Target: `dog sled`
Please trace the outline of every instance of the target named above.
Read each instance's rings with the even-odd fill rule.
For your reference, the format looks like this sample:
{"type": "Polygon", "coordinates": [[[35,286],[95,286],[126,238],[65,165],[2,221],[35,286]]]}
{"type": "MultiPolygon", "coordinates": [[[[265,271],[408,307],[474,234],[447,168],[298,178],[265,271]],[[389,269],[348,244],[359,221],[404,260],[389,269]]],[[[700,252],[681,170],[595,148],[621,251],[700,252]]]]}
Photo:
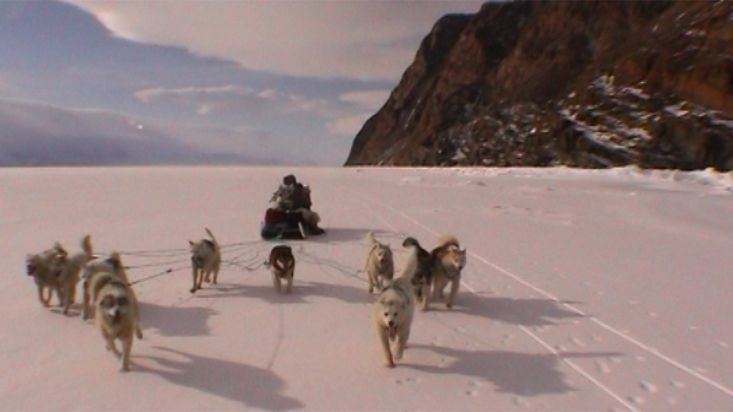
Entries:
{"type": "Polygon", "coordinates": [[[261,225],[261,237],[266,240],[275,239],[305,239],[309,236],[314,235],[319,235],[325,233],[322,229],[308,225],[303,217],[302,212],[294,210],[280,210],[269,207],[265,213],[264,221],[261,225]]]}

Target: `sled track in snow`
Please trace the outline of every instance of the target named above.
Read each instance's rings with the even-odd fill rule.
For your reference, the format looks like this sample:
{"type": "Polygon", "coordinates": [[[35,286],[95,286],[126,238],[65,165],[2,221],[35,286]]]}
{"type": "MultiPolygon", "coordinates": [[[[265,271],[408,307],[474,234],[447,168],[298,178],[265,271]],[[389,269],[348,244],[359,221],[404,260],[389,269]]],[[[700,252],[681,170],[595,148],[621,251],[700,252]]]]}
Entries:
{"type": "MultiPolygon", "coordinates": [[[[733,389],[729,388],[723,384],[701,374],[690,367],[668,356],[612,326],[594,316],[590,315],[573,305],[562,301],[551,293],[531,283],[520,276],[498,265],[486,258],[474,252],[469,250],[467,254],[491,268],[560,305],[590,320],[600,327],[643,350],[670,365],[692,376],[729,396],[733,397],[733,389]]],[[[440,236],[442,234],[402,211],[397,209],[386,203],[376,201],[356,191],[348,189],[355,195],[364,201],[383,208],[409,222],[436,236],[440,236]]],[[[592,377],[571,361],[566,359],[561,360],[580,373],[605,392],[631,410],[638,410],[592,377]]],[[[554,354],[558,354],[551,346],[532,333],[526,327],[518,326],[522,331],[554,354]]],[[[396,227],[370,210],[370,213],[396,231],[396,227]]],[[[461,285],[475,295],[475,289],[461,280],[461,285]]]]}
{"type": "MultiPolygon", "coordinates": [[[[630,404],[620,396],[594,378],[587,372],[573,362],[567,359],[559,357],[559,353],[552,348],[551,345],[541,339],[526,328],[520,325],[519,329],[530,337],[551,353],[559,358],[559,359],[585,378],[602,391],[629,410],[635,412],[639,412],[639,410],[630,404]]],[[[436,236],[441,236],[438,232],[426,226],[412,218],[384,203],[377,202],[367,198],[358,193],[354,192],[355,195],[373,204],[387,209],[393,213],[418,225],[436,236]]],[[[395,232],[399,229],[382,217],[369,210],[369,213],[389,227],[395,232]]],[[[475,289],[462,280],[460,284],[468,289],[470,293],[476,294],[475,289]]],[[[478,255],[469,251],[469,254],[475,257],[481,257],[478,255]]],[[[492,346],[484,342],[480,342],[484,345],[492,346]]],[[[475,342],[478,339],[471,337],[475,342]]],[[[484,262],[483,258],[478,260],[484,262]]],[[[466,333],[461,334],[468,336],[466,333]]]]}

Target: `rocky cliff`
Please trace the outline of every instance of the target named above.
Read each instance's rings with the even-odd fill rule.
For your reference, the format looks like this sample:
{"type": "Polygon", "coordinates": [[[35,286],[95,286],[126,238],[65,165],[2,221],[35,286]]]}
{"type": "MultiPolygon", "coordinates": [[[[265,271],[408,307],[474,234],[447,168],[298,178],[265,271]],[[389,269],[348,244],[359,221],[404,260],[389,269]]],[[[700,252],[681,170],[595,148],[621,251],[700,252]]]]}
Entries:
{"type": "Polygon", "coordinates": [[[518,1],[507,3],[487,3],[474,15],[449,15],[440,19],[422,42],[414,60],[382,108],[368,120],[355,138],[346,165],[422,165],[545,166],[562,164],[583,167],[607,167],[630,164],[646,167],[691,169],[713,167],[722,170],[733,170],[733,2],[727,1],[569,1],[553,2],[518,1]]]}

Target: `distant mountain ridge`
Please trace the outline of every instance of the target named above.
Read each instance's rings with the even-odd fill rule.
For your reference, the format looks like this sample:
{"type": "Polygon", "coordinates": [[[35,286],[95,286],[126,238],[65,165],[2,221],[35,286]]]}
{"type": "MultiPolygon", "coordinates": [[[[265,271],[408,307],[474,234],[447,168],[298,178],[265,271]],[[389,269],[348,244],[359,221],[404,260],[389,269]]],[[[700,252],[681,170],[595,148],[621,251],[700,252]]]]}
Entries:
{"type": "Polygon", "coordinates": [[[281,159],[251,156],[207,149],[205,145],[205,138],[211,138],[214,131],[179,128],[168,125],[154,124],[128,115],[99,111],[70,110],[42,104],[0,100],[0,166],[160,165],[233,164],[261,165],[282,163],[281,159]]]}
{"type": "Polygon", "coordinates": [[[354,140],[346,165],[434,165],[535,166],[566,165],[584,167],[607,167],[634,164],[651,168],[699,169],[709,167],[725,170],[733,170],[733,2],[643,1],[572,1],[550,2],[520,1],[504,3],[486,3],[476,15],[449,15],[440,19],[423,41],[413,61],[383,107],[366,122],[354,140]]]}

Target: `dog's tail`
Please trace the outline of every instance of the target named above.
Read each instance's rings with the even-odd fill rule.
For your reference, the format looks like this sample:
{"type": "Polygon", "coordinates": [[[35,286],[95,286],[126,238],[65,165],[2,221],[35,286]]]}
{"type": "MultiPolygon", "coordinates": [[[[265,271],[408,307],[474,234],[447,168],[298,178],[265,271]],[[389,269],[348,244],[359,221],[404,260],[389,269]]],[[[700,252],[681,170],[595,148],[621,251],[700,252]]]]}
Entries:
{"type": "Polygon", "coordinates": [[[365,239],[365,240],[370,246],[376,244],[377,242],[376,238],[374,236],[373,232],[370,231],[366,234],[365,239]]]}
{"type": "Polygon", "coordinates": [[[206,233],[210,236],[211,240],[217,245],[218,248],[218,242],[213,234],[209,228],[205,228],[206,233]]]}
{"type": "Polygon", "coordinates": [[[119,252],[115,251],[114,251],[112,252],[111,252],[107,260],[109,262],[110,262],[115,269],[122,268],[122,264],[121,259],[119,252]]]}
{"type": "Polygon", "coordinates": [[[415,247],[419,249],[423,248],[422,247],[418,241],[415,238],[411,237],[407,237],[403,242],[402,246],[406,248],[411,247],[415,247]]]}
{"type": "Polygon", "coordinates": [[[88,233],[82,240],[81,243],[81,247],[87,259],[92,259],[93,257],[93,249],[91,241],[91,237],[88,233]]]}
{"type": "Polygon", "coordinates": [[[441,235],[438,239],[435,249],[444,249],[453,246],[460,249],[459,242],[455,236],[451,235],[441,235]]]}
{"type": "Polygon", "coordinates": [[[55,242],[54,245],[53,249],[56,251],[57,255],[63,258],[66,258],[68,255],[68,253],[64,247],[59,242],[55,242]]]}
{"type": "Polygon", "coordinates": [[[418,249],[414,246],[410,246],[410,251],[406,261],[405,265],[400,274],[399,278],[403,279],[402,278],[410,280],[414,277],[417,271],[418,267],[418,249]]]}
{"type": "Polygon", "coordinates": [[[120,254],[116,251],[112,251],[107,259],[108,262],[113,266],[114,270],[114,274],[121,278],[126,284],[130,284],[129,283],[128,277],[121,259],[120,254]]]}
{"type": "Polygon", "coordinates": [[[431,256],[442,256],[449,248],[453,248],[460,249],[460,246],[457,238],[451,235],[443,235],[439,237],[436,247],[431,251],[431,256]]]}

